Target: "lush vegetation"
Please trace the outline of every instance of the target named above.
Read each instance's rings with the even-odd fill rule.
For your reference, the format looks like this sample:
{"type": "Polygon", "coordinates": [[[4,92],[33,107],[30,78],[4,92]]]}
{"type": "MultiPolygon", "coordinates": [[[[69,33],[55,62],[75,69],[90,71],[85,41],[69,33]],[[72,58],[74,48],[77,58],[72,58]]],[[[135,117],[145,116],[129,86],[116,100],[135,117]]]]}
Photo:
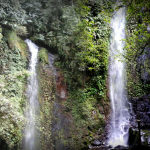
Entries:
{"type": "Polygon", "coordinates": [[[4,145],[5,146],[9,149],[17,149],[20,147],[20,143],[22,138],[22,133],[21,131],[24,125],[26,120],[23,114],[24,107],[25,101],[25,96],[23,93],[25,89],[26,79],[29,74],[25,69],[26,69],[27,61],[21,54],[21,49],[17,49],[19,48],[17,46],[11,49],[8,46],[5,40],[1,40],[0,47],[0,67],[1,65],[0,72],[0,123],[1,127],[0,132],[0,140],[7,144],[1,145],[2,149],[4,145]]]}
{"type": "MultiPolygon", "coordinates": [[[[73,13],[74,17],[80,15],[80,18],[74,19],[74,23],[71,22],[70,17],[66,15],[67,22],[71,28],[67,29],[70,33],[70,35],[65,35],[65,36],[61,34],[57,37],[55,37],[56,41],[56,46],[58,50],[59,56],[54,64],[62,70],[63,75],[68,86],[69,94],[68,100],[64,102],[66,107],[66,111],[71,112],[75,122],[76,126],[79,131],[80,137],[84,136],[85,131],[89,130],[89,135],[93,136],[100,127],[103,133],[104,120],[97,107],[99,102],[103,107],[107,103],[106,96],[106,83],[108,67],[108,56],[109,44],[110,28],[109,23],[111,15],[103,7],[106,6],[103,2],[101,7],[95,2],[90,3],[77,3],[82,10],[77,10],[73,13]],[[78,23],[75,21],[78,20],[78,23]]],[[[106,9],[111,10],[112,6],[110,3],[106,9]]],[[[105,114],[107,116],[107,110],[105,114]]]]}
{"type": "MultiPolygon", "coordinates": [[[[27,58],[28,56],[26,52],[27,47],[24,44],[17,36],[24,37],[29,37],[36,42],[39,42],[51,49],[55,49],[55,54],[56,52],[59,56],[54,64],[59,68],[61,68],[65,81],[68,86],[69,95],[68,99],[64,102],[65,107],[65,111],[70,112],[76,125],[80,132],[81,127],[84,127],[85,132],[89,127],[91,136],[100,128],[102,132],[104,121],[97,107],[97,103],[106,104],[106,85],[108,61],[109,38],[110,32],[109,21],[110,21],[113,2],[107,1],[95,1],[91,0],[87,1],[72,1],[46,0],[42,1],[38,0],[6,1],[1,0],[0,3],[1,20],[0,24],[2,28],[1,36],[2,40],[2,45],[8,48],[2,48],[1,57],[2,68],[1,69],[1,82],[3,89],[1,95],[8,100],[12,107],[17,107],[14,112],[15,116],[14,118],[17,119],[17,113],[23,117],[24,100],[25,98],[22,93],[25,91],[27,72],[22,70],[27,69],[27,58]]],[[[9,130],[15,131],[16,135],[11,137],[6,136],[8,131],[2,130],[1,138],[6,141],[10,148],[19,149],[19,145],[21,140],[21,130],[23,126],[21,122],[25,119],[20,119],[20,122],[15,121],[17,125],[10,128],[9,130]]],[[[41,63],[41,68],[45,65],[49,63],[48,60],[47,50],[43,48],[39,52],[38,58],[41,63]]],[[[46,114],[50,112],[47,107],[48,98],[42,106],[40,110],[46,113],[41,120],[41,124],[45,124],[44,120],[47,116],[46,114]]],[[[48,81],[43,81],[40,86],[41,90],[41,97],[44,90],[42,85],[48,81]]],[[[11,119],[7,118],[7,121],[10,125],[11,119]]],[[[41,135],[45,137],[46,130],[41,135]]],[[[45,125],[44,128],[50,127],[45,125]]],[[[43,77],[43,80],[46,80],[47,79],[43,77]]],[[[76,134],[74,139],[77,139],[76,134]]]]}
{"type": "Polygon", "coordinates": [[[150,74],[149,69],[150,71],[149,64],[149,52],[150,40],[150,36],[149,32],[150,32],[149,28],[150,20],[150,9],[149,11],[150,2],[148,1],[138,1],[140,0],[134,1],[128,1],[124,0],[124,2],[127,7],[127,16],[126,37],[126,45],[124,49],[126,50],[126,54],[125,56],[127,63],[127,74],[128,78],[127,80],[128,82],[127,87],[129,95],[135,97],[139,97],[145,94],[148,94],[150,89],[149,79],[148,79],[150,74]]]}
{"type": "MultiPolygon", "coordinates": [[[[41,63],[38,68],[40,77],[39,81],[41,93],[40,92],[39,98],[42,104],[41,109],[42,118],[41,119],[41,124],[44,124],[43,129],[42,137],[47,137],[44,134],[49,127],[50,121],[45,124],[46,119],[47,121],[49,114],[52,118],[51,105],[49,102],[49,97],[53,95],[46,90],[53,91],[51,87],[53,80],[43,71],[42,73],[41,69],[45,70],[44,66],[49,64],[48,57],[48,51],[56,53],[58,56],[55,62],[55,66],[60,69],[68,88],[68,98],[62,103],[65,107],[65,112],[72,115],[80,137],[85,134],[84,131],[89,131],[86,135],[93,137],[97,130],[100,128],[103,133],[104,120],[104,116],[100,114],[98,106],[103,106],[105,117],[107,117],[108,109],[107,84],[109,38],[111,30],[110,25],[110,21],[113,10],[114,1],[108,0],[33,0],[35,1],[29,0],[0,0],[0,58],[0,104],[1,120],[0,138],[5,141],[10,149],[19,149],[19,145],[22,137],[21,133],[25,120],[23,116],[24,103],[25,97],[23,93],[25,90],[25,86],[28,74],[27,69],[27,63],[28,56],[26,44],[17,36],[29,38],[46,48],[42,48],[39,52],[38,58],[41,63]],[[82,133],[80,129],[84,129],[82,133]]],[[[123,0],[123,3],[116,8],[127,6],[127,13],[126,40],[125,38],[126,46],[125,47],[126,53],[124,57],[127,63],[127,72],[128,82],[127,86],[130,97],[131,96],[137,97],[149,92],[150,87],[149,83],[150,81],[143,77],[145,72],[150,75],[149,60],[150,33],[149,35],[148,26],[150,23],[150,9],[149,11],[150,2],[145,0],[129,1],[123,0]],[[147,59],[141,61],[142,56],[147,59]]],[[[50,133],[49,134],[48,138],[50,138],[50,133]]]]}

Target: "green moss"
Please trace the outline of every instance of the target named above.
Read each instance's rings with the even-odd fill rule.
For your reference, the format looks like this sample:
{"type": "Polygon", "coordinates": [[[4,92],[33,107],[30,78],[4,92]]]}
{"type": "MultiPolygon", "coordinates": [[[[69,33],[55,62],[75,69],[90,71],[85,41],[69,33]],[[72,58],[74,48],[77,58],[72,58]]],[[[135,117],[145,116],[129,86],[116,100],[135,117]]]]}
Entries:
{"type": "Polygon", "coordinates": [[[30,40],[35,41],[36,41],[36,39],[33,35],[31,38],[30,36],[30,40]]]}
{"type": "Polygon", "coordinates": [[[53,88],[53,77],[50,75],[51,71],[49,70],[44,69],[44,66],[40,64],[38,66],[37,72],[38,71],[39,89],[39,94],[40,112],[40,134],[41,144],[42,150],[47,150],[49,147],[50,144],[51,150],[53,150],[53,146],[51,136],[51,129],[52,111],[53,101],[55,97],[54,95],[55,91],[54,92],[55,88],[53,88]]]}
{"type": "MultiPolygon", "coordinates": [[[[103,131],[104,125],[104,120],[99,112],[96,102],[97,102],[96,98],[92,96],[87,97],[83,97],[86,96],[81,91],[77,90],[69,94],[68,100],[64,102],[64,104],[66,107],[66,111],[69,112],[67,111],[71,112],[72,118],[73,116],[73,121],[76,127],[75,131],[72,132],[72,139],[77,142],[77,144],[81,149],[87,146],[91,141],[91,140],[95,139],[95,135],[100,138],[100,135],[97,135],[98,130],[101,128],[100,133],[104,132],[103,131]]],[[[72,128],[71,130],[73,130],[72,128]]]]}
{"type": "Polygon", "coordinates": [[[10,30],[6,30],[5,33],[5,37],[7,38],[9,45],[9,46],[12,50],[14,47],[21,50],[21,53],[24,58],[27,58],[28,56],[27,46],[25,42],[19,37],[17,35],[15,32],[15,31],[10,30]]]}
{"type": "Polygon", "coordinates": [[[44,48],[41,48],[38,54],[38,57],[40,61],[43,65],[48,64],[49,64],[48,55],[48,50],[44,48]]]}
{"type": "Polygon", "coordinates": [[[139,64],[140,68],[138,67],[137,66],[137,62],[133,62],[132,61],[132,65],[130,64],[131,62],[128,62],[127,60],[127,85],[128,95],[132,97],[140,97],[145,94],[149,93],[150,88],[150,84],[148,82],[144,82],[147,80],[145,77],[144,81],[142,78],[146,71],[150,76],[150,69],[149,65],[150,63],[149,59],[148,59],[144,61],[144,64],[139,64]]]}

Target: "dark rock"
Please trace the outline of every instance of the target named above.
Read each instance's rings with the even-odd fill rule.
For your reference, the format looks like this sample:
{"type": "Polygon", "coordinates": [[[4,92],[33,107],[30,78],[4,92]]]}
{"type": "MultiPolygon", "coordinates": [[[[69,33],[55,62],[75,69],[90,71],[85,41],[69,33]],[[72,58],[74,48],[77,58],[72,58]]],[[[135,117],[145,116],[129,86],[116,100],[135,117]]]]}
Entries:
{"type": "Polygon", "coordinates": [[[129,128],[129,137],[128,142],[129,146],[137,144],[139,141],[139,131],[138,130],[134,130],[131,128],[129,128]]]}
{"type": "Polygon", "coordinates": [[[132,103],[135,104],[139,101],[139,98],[136,97],[132,99],[132,103]]]}
{"type": "Polygon", "coordinates": [[[144,129],[150,126],[150,93],[149,95],[145,95],[140,98],[136,98],[132,99],[132,103],[133,109],[132,109],[134,113],[130,113],[131,117],[130,119],[131,125],[131,126],[135,127],[138,125],[136,125],[132,122],[136,122],[137,119],[140,120],[141,124],[140,122],[141,129],[144,129]]]}
{"type": "Polygon", "coordinates": [[[148,97],[149,99],[148,95],[144,95],[141,97],[142,101],[146,102],[147,101],[148,103],[148,97]]]}
{"type": "Polygon", "coordinates": [[[113,149],[117,149],[122,150],[126,148],[125,146],[119,145],[117,146],[113,149]]]}
{"type": "Polygon", "coordinates": [[[142,112],[143,110],[144,112],[144,103],[138,103],[137,106],[137,110],[142,112]]]}
{"type": "Polygon", "coordinates": [[[93,146],[100,146],[101,144],[102,143],[98,140],[94,140],[92,143],[93,146]]]}
{"type": "Polygon", "coordinates": [[[105,126],[105,131],[109,132],[109,129],[110,131],[112,127],[108,124],[105,126]]]}
{"type": "Polygon", "coordinates": [[[142,78],[145,82],[149,83],[147,82],[150,82],[150,77],[149,72],[145,71],[142,76],[142,78]]]}
{"type": "Polygon", "coordinates": [[[101,138],[98,140],[101,142],[103,142],[103,139],[101,138]]]}
{"type": "Polygon", "coordinates": [[[106,137],[107,141],[109,139],[109,135],[107,135],[106,137]]]}
{"type": "Polygon", "coordinates": [[[113,146],[111,145],[109,145],[108,148],[113,148],[113,146]]]}

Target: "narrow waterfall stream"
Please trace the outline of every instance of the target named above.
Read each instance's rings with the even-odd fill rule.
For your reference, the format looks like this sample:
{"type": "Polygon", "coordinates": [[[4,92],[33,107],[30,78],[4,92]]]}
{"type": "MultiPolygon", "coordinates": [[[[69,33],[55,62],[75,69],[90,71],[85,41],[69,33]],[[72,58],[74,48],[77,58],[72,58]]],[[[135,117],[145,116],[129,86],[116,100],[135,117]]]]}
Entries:
{"type": "Polygon", "coordinates": [[[26,114],[25,114],[28,121],[25,130],[25,136],[23,146],[24,144],[23,149],[26,150],[40,150],[40,146],[38,141],[39,141],[38,137],[39,137],[36,127],[38,121],[37,120],[36,115],[38,115],[39,107],[38,96],[37,98],[38,90],[38,86],[36,70],[37,59],[38,51],[38,47],[33,43],[29,40],[28,39],[24,42],[26,42],[29,48],[29,50],[31,54],[29,68],[29,72],[30,70],[31,74],[28,80],[28,85],[27,94],[28,100],[26,108],[26,114]]]}
{"type": "Polygon", "coordinates": [[[108,143],[113,146],[122,145],[126,146],[128,142],[128,133],[129,113],[126,106],[127,104],[127,99],[125,87],[126,81],[126,77],[125,62],[122,62],[117,59],[115,59],[115,56],[120,53],[121,54],[125,53],[123,51],[124,44],[121,40],[121,39],[125,39],[125,8],[122,8],[118,10],[114,16],[111,21],[112,32],[111,36],[110,53],[110,57],[109,76],[109,83],[110,97],[112,108],[111,131],[109,134],[109,138],[108,143]]]}

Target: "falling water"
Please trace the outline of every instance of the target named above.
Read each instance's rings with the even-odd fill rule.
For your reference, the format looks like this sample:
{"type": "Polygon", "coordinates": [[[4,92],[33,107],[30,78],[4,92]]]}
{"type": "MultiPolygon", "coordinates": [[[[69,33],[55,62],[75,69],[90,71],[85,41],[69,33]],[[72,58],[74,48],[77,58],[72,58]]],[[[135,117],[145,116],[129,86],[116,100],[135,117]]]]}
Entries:
{"type": "Polygon", "coordinates": [[[38,86],[36,70],[37,58],[38,51],[38,47],[33,43],[29,40],[28,39],[24,42],[26,42],[29,48],[29,50],[31,54],[30,62],[29,67],[29,71],[31,72],[31,76],[28,79],[28,87],[27,91],[28,99],[26,110],[26,117],[28,121],[25,130],[25,136],[23,145],[24,148],[22,149],[27,150],[39,150],[40,148],[38,140],[38,133],[36,128],[37,120],[36,116],[38,115],[39,106],[38,97],[37,99],[38,90],[38,86]]]}
{"type": "Polygon", "coordinates": [[[129,115],[128,111],[126,107],[127,101],[126,91],[125,89],[126,75],[125,66],[125,62],[122,62],[117,59],[114,57],[118,54],[123,54],[124,41],[123,43],[120,39],[125,39],[125,8],[122,8],[118,10],[114,16],[111,21],[112,30],[113,30],[111,35],[110,54],[110,59],[109,74],[110,78],[109,79],[110,97],[112,108],[112,115],[111,124],[112,128],[109,134],[109,138],[108,143],[113,146],[122,145],[126,146],[127,145],[128,137],[128,131],[129,115]]]}

